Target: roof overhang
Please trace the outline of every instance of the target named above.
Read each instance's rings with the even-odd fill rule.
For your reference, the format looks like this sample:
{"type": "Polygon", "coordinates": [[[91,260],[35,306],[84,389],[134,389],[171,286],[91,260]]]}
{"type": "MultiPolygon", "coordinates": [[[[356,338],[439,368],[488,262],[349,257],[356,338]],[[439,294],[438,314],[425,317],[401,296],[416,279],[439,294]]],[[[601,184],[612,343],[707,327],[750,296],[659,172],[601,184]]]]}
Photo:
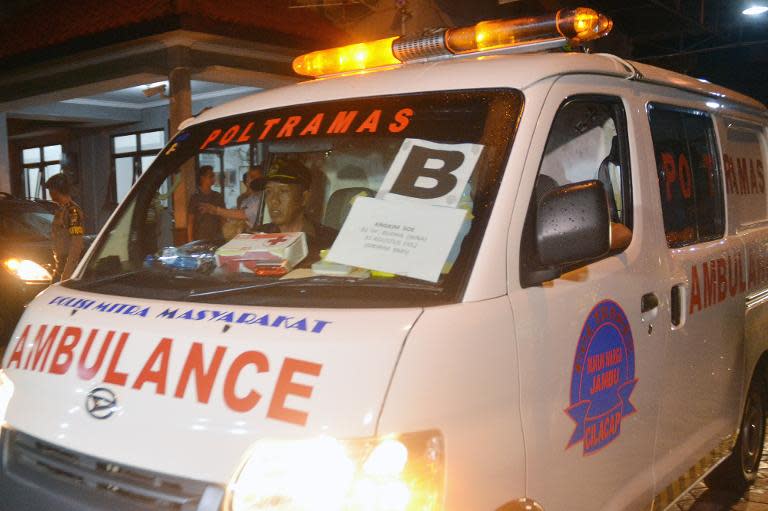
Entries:
{"type": "Polygon", "coordinates": [[[193,79],[265,88],[298,81],[291,69],[291,60],[298,52],[279,47],[197,32],[180,30],[118,44],[12,70],[0,75],[0,111],[9,111],[31,106],[83,97],[167,79],[173,69],[181,67],[188,69],[193,79]]]}

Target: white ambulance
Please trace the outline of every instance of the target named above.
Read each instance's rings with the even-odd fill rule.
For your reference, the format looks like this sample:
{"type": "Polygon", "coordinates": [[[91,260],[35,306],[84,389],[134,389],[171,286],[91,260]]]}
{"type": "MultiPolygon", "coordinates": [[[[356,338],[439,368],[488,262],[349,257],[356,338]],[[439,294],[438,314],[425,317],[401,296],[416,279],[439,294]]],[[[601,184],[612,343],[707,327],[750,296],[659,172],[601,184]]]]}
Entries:
{"type": "Polygon", "coordinates": [[[109,221],[71,281],[50,287],[29,305],[7,348],[0,373],[0,510],[397,511],[663,510],[701,477],[713,486],[744,487],[755,479],[764,437],[768,327],[768,205],[765,191],[767,109],[755,100],[705,82],[611,56],[561,51],[608,32],[611,21],[587,8],[540,18],[498,21],[308,54],[294,61],[298,73],[331,76],[261,93],[209,110],[184,124],[109,221]],[[261,203],[254,213],[236,207],[241,175],[256,162],[267,172],[245,195],[261,203]],[[223,240],[228,217],[247,220],[251,231],[223,240]],[[198,169],[201,190],[188,202],[183,192],[198,169]],[[204,220],[212,231],[185,229],[204,220]]]}

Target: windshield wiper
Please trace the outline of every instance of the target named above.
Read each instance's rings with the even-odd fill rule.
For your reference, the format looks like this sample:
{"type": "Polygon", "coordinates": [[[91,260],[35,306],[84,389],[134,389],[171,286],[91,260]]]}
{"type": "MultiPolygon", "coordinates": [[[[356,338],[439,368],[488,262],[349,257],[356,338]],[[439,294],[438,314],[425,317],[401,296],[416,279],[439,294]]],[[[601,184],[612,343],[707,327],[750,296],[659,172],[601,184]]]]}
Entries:
{"type": "Polygon", "coordinates": [[[222,288],[205,291],[194,291],[185,296],[187,298],[206,297],[217,296],[249,291],[252,290],[273,287],[284,284],[282,281],[272,281],[272,282],[248,285],[244,286],[222,288]]]}
{"type": "Polygon", "coordinates": [[[79,287],[87,288],[117,281],[143,273],[150,271],[147,267],[140,269],[111,275],[91,280],[80,279],[74,280],[68,283],[77,285],[79,287]]]}
{"type": "Polygon", "coordinates": [[[169,269],[164,269],[156,268],[142,268],[121,273],[109,275],[107,276],[90,280],[79,279],[70,281],[70,283],[85,289],[105,284],[116,282],[143,274],[151,274],[155,276],[190,279],[195,277],[195,275],[189,275],[185,273],[181,273],[175,272],[169,269]]]}
{"type": "Polygon", "coordinates": [[[243,293],[257,289],[277,287],[317,287],[347,285],[354,287],[380,287],[438,292],[442,291],[442,287],[417,281],[394,279],[385,280],[319,276],[313,277],[277,280],[272,282],[233,287],[222,288],[205,291],[192,292],[186,296],[187,299],[194,298],[213,297],[225,295],[243,293]]]}

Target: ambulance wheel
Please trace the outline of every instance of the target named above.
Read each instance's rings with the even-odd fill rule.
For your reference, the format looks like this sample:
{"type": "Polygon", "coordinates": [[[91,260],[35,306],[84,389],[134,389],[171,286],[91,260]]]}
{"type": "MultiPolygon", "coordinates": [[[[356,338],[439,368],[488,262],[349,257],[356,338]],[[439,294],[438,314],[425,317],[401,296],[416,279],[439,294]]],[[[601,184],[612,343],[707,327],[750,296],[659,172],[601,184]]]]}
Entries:
{"type": "Polygon", "coordinates": [[[711,489],[744,489],[756,480],[763,452],[765,437],[765,414],[764,393],[759,380],[751,385],[748,395],[736,445],[729,457],[704,479],[707,485],[711,489]]]}

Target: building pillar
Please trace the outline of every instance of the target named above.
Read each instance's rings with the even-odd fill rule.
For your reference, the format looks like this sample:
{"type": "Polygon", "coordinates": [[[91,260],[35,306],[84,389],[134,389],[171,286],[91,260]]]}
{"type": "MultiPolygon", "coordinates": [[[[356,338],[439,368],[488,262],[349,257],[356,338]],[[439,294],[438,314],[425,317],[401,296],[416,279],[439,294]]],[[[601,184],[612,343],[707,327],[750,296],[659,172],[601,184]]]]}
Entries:
{"type": "MultiPolygon", "coordinates": [[[[172,70],[169,76],[170,94],[169,112],[170,132],[170,138],[177,134],[179,123],[192,116],[191,84],[190,72],[188,68],[178,67],[172,70]]],[[[188,242],[186,235],[187,221],[187,207],[189,199],[196,189],[195,168],[195,160],[190,160],[182,165],[180,173],[174,176],[174,182],[180,178],[180,182],[173,192],[173,205],[175,224],[175,240],[177,244],[188,242]]]]}
{"type": "Polygon", "coordinates": [[[11,193],[11,167],[10,163],[8,139],[7,116],[5,113],[0,112],[0,192],[11,193]]]}

